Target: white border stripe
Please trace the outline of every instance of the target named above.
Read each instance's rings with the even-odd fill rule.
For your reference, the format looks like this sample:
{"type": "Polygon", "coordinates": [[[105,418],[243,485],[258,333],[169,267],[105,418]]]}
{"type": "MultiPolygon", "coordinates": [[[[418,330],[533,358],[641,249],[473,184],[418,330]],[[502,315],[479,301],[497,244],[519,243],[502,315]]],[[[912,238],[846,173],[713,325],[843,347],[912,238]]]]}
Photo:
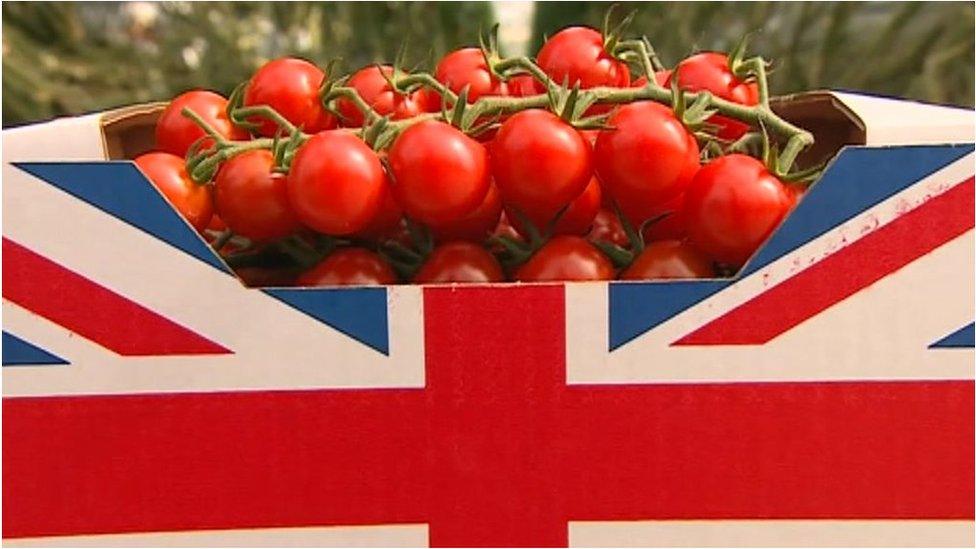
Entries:
{"type": "Polygon", "coordinates": [[[972,547],[975,529],[973,521],[963,520],[669,520],[665,521],[602,522],[571,522],[569,528],[569,545],[573,547],[910,547],[972,547]]]}

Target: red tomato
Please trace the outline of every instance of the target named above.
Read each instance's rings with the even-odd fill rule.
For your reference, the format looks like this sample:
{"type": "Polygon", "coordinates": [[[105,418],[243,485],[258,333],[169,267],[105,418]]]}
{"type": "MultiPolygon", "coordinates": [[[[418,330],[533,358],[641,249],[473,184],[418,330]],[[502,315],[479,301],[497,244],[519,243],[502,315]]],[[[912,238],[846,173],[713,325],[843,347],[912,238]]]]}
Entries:
{"type": "Polygon", "coordinates": [[[649,216],[645,217],[638,223],[631,222],[636,229],[645,220],[668,212],[667,216],[646,226],[643,235],[646,241],[682,239],[687,235],[687,224],[683,210],[684,193],[662,205],[659,211],[652,212],[649,216]]]}
{"type": "MultiPolygon", "coordinates": [[[[189,118],[182,115],[183,107],[192,110],[224,137],[233,140],[243,140],[248,138],[247,132],[233,124],[226,114],[227,100],[217,93],[203,90],[193,90],[182,94],[173,99],[160,116],[156,124],[155,132],[156,146],[161,151],[184,157],[192,144],[207,134],[189,118]]],[[[207,138],[203,143],[204,148],[213,146],[213,139],[207,138]]]]}
{"type": "Polygon", "coordinates": [[[415,276],[413,282],[422,284],[435,283],[476,283],[499,282],[504,280],[504,275],[501,267],[496,258],[484,248],[474,243],[462,241],[453,241],[441,245],[434,249],[415,276]]]}
{"type": "Polygon", "coordinates": [[[363,230],[376,215],[382,203],[386,182],[386,175],[377,154],[355,135],[341,130],[332,130],[316,134],[300,147],[292,162],[287,184],[289,200],[299,220],[312,229],[329,235],[348,235],[363,230]]]}
{"type": "Polygon", "coordinates": [[[516,113],[503,123],[492,144],[492,172],[506,205],[519,210],[531,218],[550,219],[555,213],[582,193],[592,177],[592,151],[585,138],[571,126],[549,111],[538,109],[531,109],[516,113]]]}
{"type": "Polygon", "coordinates": [[[650,101],[641,101],[619,107],[609,118],[608,125],[616,129],[599,132],[595,149],[595,162],[597,173],[606,190],[618,204],[626,204],[635,212],[642,214],[651,213],[682,192],[690,182],[698,163],[699,151],[696,139],[684,126],[669,107],[650,101]]]}
{"type": "MultiPolygon", "coordinates": [[[[713,52],[703,52],[691,56],[680,62],[670,78],[678,78],[679,88],[690,91],[708,91],[720,98],[745,105],[758,105],[758,88],[755,82],[745,82],[734,75],[729,65],[729,60],[725,54],[713,52]]],[[[718,137],[729,140],[734,140],[745,134],[749,128],[748,124],[718,115],[713,115],[708,121],[721,127],[718,137]]],[[[669,79],[665,86],[672,85],[669,79]]]]}
{"type": "MultiPolygon", "coordinates": [[[[672,72],[671,70],[661,70],[654,72],[655,80],[659,86],[667,86],[672,72]]],[[[632,82],[631,87],[637,88],[644,87],[647,83],[647,76],[642,76],[632,82]]]]}
{"type": "Polygon", "coordinates": [[[630,73],[626,63],[612,57],[604,48],[603,35],[595,29],[577,26],[564,29],[549,38],[539,51],[537,58],[538,65],[559,85],[566,81],[571,88],[577,81],[582,89],[600,86],[628,87],[630,83],[630,73]]]}
{"type": "MultiPolygon", "coordinates": [[[[268,105],[293,124],[301,127],[307,133],[317,133],[337,126],[336,118],[326,111],[319,97],[319,89],[326,77],[325,73],[313,64],[301,59],[287,57],[277,59],[262,65],[252,77],[245,91],[243,102],[244,106],[253,106],[268,105]]],[[[262,136],[271,137],[278,131],[278,127],[274,122],[261,118],[259,132],[262,136]]]]}
{"type": "Polygon", "coordinates": [[[289,203],[286,179],[284,175],[272,171],[274,162],[273,154],[267,150],[253,150],[233,157],[222,165],[215,180],[214,197],[216,208],[224,222],[235,233],[255,241],[265,241],[281,238],[298,230],[301,226],[289,203]]]}
{"type": "Polygon", "coordinates": [[[631,280],[706,278],[714,276],[714,272],[709,258],[687,243],[675,240],[666,240],[648,244],[640,255],[620,274],[620,279],[631,280]]]}
{"type": "Polygon", "coordinates": [[[210,222],[214,209],[211,189],[205,185],[199,185],[191,180],[186,170],[183,158],[164,152],[151,152],[135,157],[134,162],[142,172],[157,188],[177,211],[199,232],[204,231],[210,222]]]}
{"type": "Polygon", "coordinates": [[[601,208],[597,214],[593,222],[592,227],[586,238],[592,242],[598,242],[602,241],[611,243],[625,248],[631,244],[618,217],[613,211],[606,208],[601,208]]]}
{"type": "Polygon", "coordinates": [[[484,200],[490,185],[489,177],[488,154],[484,146],[452,126],[440,121],[429,120],[412,125],[399,135],[389,153],[389,159],[394,179],[394,187],[398,201],[411,218],[429,225],[437,225],[453,222],[473,212],[484,200]]]}
{"type": "Polygon", "coordinates": [[[507,84],[496,77],[489,70],[482,51],[478,48],[471,47],[459,49],[449,53],[441,59],[436,68],[435,75],[436,79],[445,85],[452,91],[458,94],[467,86],[468,90],[468,102],[472,103],[483,96],[504,95],[508,94],[507,84]]]}
{"type": "Polygon", "coordinates": [[[528,74],[521,74],[509,78],[506,82],[508,90],[508,95],[515,97],[526,97],[545,93],[545,87],[532,76],[528,74]]]}
{"type": "Polygon", "coordinates": [[[379,285],[396,284],[397,276],[391,267],[384,259],[374,252],[361,248],[342,248],[335,251],[314,267],[300,275],[296,281],[297,286],[371,285],[379,285]]]}
{"type": "Polygon", "coordinates": [[[613,265],[600,251],[583,238],[576,236],[560,235],[554,237],[533,254],[531,258],[517,270],[515,278],[521,281],[568,281],[609,280],[615,276],[613,265]]]}
{"type": "Polygon", "coordinates": [[[501,199],[496,185],[492,183],[482,203],[473,211],[464,217],[452,222],[440,225],[431,225],[430,228],[437,240],[444,242],[451,240],[465,240],[479,243],[484,241],[498,224],[502,211],[501,199]]]}
{"type": "Polygon", "coordinates": [[[502,237],[502,236],[518,240],[522,240],[522,236],[518,232],[512,225],[508,218],[506,213],[502,211],[501,216],[497,225],[491,235],[502,237]]]}
{"type": "Polygon", "coordinates": [[[399,231],[403,213],[394,196],[393,190],[388,178],[385,178],[383,196],[378,211],[366,228],[359,232],[359,236],[369,239],[382,240],[389,238],[393,238],[399,231]]]}
{"type": "Polygon", "coordinates": [[[226,225],[216,212],[212,215],[211,219],[205,230],[214,232],[219,233],[227,229],[226,225]]]}
{"type": "Polygon", "coordinates": [[[781,182],[757,159],[741,154],[731,154],[712,161],[699,170],[685,195],[684,212],[687,222],[689,237],[695,246],[718,261],[738,266],[743,265],[779,224],[793,205],[793,197],[781,182]]]}
{"type": "MultiPolygon", "coordinates": [[[[389,66],[367,66],[354,73],[345,85],[356,89],[364,101],[368,104],[381,116],[389,116],[394,120],[409,118],[428,111],[430,102],[425,89],[419,89],[407,94],[396,93],[385,77],[392,75],[393,69],[389,66]]],[[[364,117],[361,111],[349,100],[343,98],[338,100],[336,104],[338,110],[345,118],[344,125],[352,127],[362,126],[364,122],[364,117]]]]}
{"type": "MultiPolygon", "coordinates": [[[[592,177],[589,183],[582,193],[570,203],[553,228],[553,234],[564,234],[585,235],[589,230],[601,206],[601,191],[599,183],[596,177],[592,177]]],[[[539,216],[537,211],[528,216],[532,223],[541,231],[545,229],[558,211],[548,215],[539,216]]],[[[523,228],[515,212],[509,212],[514,227],[524,234],[523,228]]]]}

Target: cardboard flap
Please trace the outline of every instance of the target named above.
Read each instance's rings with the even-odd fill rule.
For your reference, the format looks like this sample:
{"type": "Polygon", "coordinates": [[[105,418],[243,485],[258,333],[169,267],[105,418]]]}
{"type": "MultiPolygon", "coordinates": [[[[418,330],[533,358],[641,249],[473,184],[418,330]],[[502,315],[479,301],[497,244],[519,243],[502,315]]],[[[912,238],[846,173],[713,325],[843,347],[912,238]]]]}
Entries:
{"type": "Polygon", "coordinates": [[[973,142],[976,131],[974,124],[974,113],[972,109],[924,103],[915,101],[849,92],[832,92],[826,92],[840,102],[862,122],[866,131],[864,144],[872,146],[919,145],[969,143],[973,142]]]}
{"type": "Polygon", "coordinates": [[[104,148],[107,160],[115,160],[132,159],[141,154],[152,150],[155,145],[155,123],[166,106],[164,102],[128,106],[104,113],[101,118],[101,125],[104,148]]]}
{"type": "Polygon", "coordinates": [[[771,107],[776,113],[792,123],[811,132],[815,137],[815,144],[799,156],[797,164],[801,167],[806,167],[825,162],[831,158],[845,145],[864,145],[866,141],[866,129],[863,121],[850,109],[830,92],[817,91],[772,98],[771,107]]]}

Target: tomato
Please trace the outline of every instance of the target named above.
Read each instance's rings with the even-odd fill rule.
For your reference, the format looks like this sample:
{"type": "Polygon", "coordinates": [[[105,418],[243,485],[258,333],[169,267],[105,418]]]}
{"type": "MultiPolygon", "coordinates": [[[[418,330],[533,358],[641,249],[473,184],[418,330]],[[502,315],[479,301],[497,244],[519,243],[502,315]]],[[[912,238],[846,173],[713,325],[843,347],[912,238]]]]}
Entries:
{"type": "Polygon", "coordinates": [[[492,171],[506,206],[517,209],[531,218],[548,219],[582,193],[592,177],[592,151],[585,138],[574,128],[549,111],[538,109],[531,109],[516,113],[503,123],[492,145],[492,171]]]}
{"type": "MultiPolygon", "coordinates": [[[[337,123],[335,117],[326,111],[319,97],[319,89],[326,77],[323,71],[310,62],[298,58],[284,57],[263,64],[252,77],[244,93],[243,102],[245,106],[269,105],[291,123],[302,128],[307,133],[316,133],[336,127],[337,123]]],[[[262,136],[273,137],[278,130],[277,124],[264,118],[254,117],[261,125],[258,131],[262,136]]]]}
{"type": "MultiPolygon", "coordinates": [[[[160,150],[183,158],[192,144],[199,139],[206,136],[204,130],[181,113],[185,107],[193,111],[224,137],[233,140],[243,140],[248,138],[247,132],[233,124],[226,114],[227,100],[219,94],[204,90],[192,90],[179,95],[170,102],[157,121],[155,131],[156,147],[160,150]]],[[[208,138],[202,142],[204,147],[213,146],[213,140],[208,138]]]]}
{"type": "Polygon", "coordinates": [[[297,286],[370,285],[384,285],[397,283],[397,276],[391,267],[384,259],[374,252],[361,248],[340,248],[332,253],[318,264],[300,275],[295,282],[297,286]]]}
{"type": "Polygon", "coordinates": [[[515,278],[521,281],[569,281],[608,280],[613,278],[615,273],[613,265],[597,248],[579,236],[560,235],[554,237],[533,254],[531,258],[517,270],[515,278]]]}
{"type": "Polygon", "coordinates": [[[743,265],[779,224],[793,205],[794,199],[784,185],[757,159],[741,154],[729,154],[707,164],[699,170],[685,195],[684,212],[687,222],[689,237],[695,246],[718,261],[737,266],[743,265]]]}
{"type": "Polygon", "coordinates": [[[619,205],[626,205],[635,213],[644,218],[681,193],[690,182],[698,166],[699,150],[695,137],[684,126],[669,107],[650,101],[640,101],[619,107],[609,118],[608,125],[615,129],[600,132],[594,149],[596,170],[605,189],[619,205]]]}
{"type": "MultiPolygon", "coordinates": [[[[369,66],[361,69],[351,76],[345,85],[356,89],[363,100],[382,116],[389,116],[394,120],[413,117],[429,110],[430,103],[426,89],[420,89],[404,94],[395,91],[386,78],[394,73],[391,66],[369,66]]],[[[337,109],[344,118],[344,125],[352,127],[363,126],[364,116],[351,100],[341,98],[336,103],[337,109]]],[[[438,104],[433,110],[439,110],[438,104]]]]}
{"type": "Polygon", "coordinates": [[[413,282],[418,283],[476,283],[499,282],[504,280],[504,275],[501,267],[496,258],[484,248],[474,243],[462,241],[453,241],[441,245],[434,249],[415,276],[413,282]]]}
{"type": "Polygon", "coordinates": [[[274,158],[269,150],[254,150],[237,155],[224,163],[218,172],[214,187],[214,197],[216,208],[224,222],[235,233],[255,241],[266,241],[281,238],[298,230],[301,226],[289,203],[286,178],[283,174],[273,172],[274,158]]]}
{"type": "Polygon", "coordinates": [[[493,236],[506,237],[517,240],[522,240],[522,236],[518,232],[512,225],[508,218],[507,214],[502,210],[501,216],[497,225],[492,233],[493,236]]]}
{"type": "Polygon", "coordinates": [[[648,244],[642,252],[620,275],[620,279],[631,280],[705,278],[715,276],[710,259],[686,242],[675,240],[665,240],[648,244]]]}
{"type": "Polygon", "coordinates": [[[623,247],[627,247],[631,244],[618,217],[612,210],[605,208],[601,208],[594,219],[591,230],[586,237],[590,242],[608,242],[623,247]]]}
{"type": "Polygon", "coordinates": [[[425,224],[436,225],[453,222],[473,212],[484,200],[490,186],[489,162],[487,150],[484,146],[452,126],[440,121],[429,120],[412,125],[399,135],[389,153],[389,160],[394,179],[394,187],[398,201],[409,217],[425,224]]]}
{"type": "Polygon", "coordinates": [[[349,235],[364,229],[372,220],[379,210],[387,184],[385,172],[376,153],[355,135],[341,130],[332,130],[316,134],[300,147],[291,164],[287,185],[289,201],[299,220],[312,229],[330,235],[349,235]]]}
{"type": "Polygon", "coordinates": [[[384,188],[379,208],[377,212],[369,223],[358,235],[367,239],[384,240],[388,238],[393,238],[400,228],[403,213],[394,196],[393,190],[388,178],[385,178],[384,188]]]}
{"type": "Polygon", "coordinates": [[[451,240],[465,240],[473,242],[483,242],[498,224],[502,211],[501,199],[496,185],[492,183],[482,203],[473,211],[467,215],[455,221],[439,225],[433,225],[429,227],[437,240],[444,242],[451,240]]]}
{"type": "Polygon", "coordinates": [[[509,78],[506,82],[508,91],[508,95],[515,97],[526,97],[545,93],[545,87],[531,75],[527,74],[520,74],[509,78]]]}
{"type": "Polygon", "coordinates": [[[459,49],[449,53],[441,59],[436,68],[435,73],[436,79],[458,95],[467,85],[468,89],[468,102],[472,103],[483,96],[508,95],[508,89],[507,84],[499,79],[491,73],[485,60],[483,52],[478,48],[471,47],[459,49]]]}
{"type": "Polygon", "coordinates": [[[567,82],[570,88],[577,83],[584,89],[600,86],[628,87],[630,83],[630,74],[627,64],[612,57],[604,48],[604,40],[602,34],[597,30],[587,27],[576,26],[564,29],[549,37],[538,53],[537,63],[558,85],[567,82]]]}
{"type": "MultiPolygon", "coordinates": [[[[654,75],[656,83],[661,86],[667,86],[671,75],[673,71],[669,70],[662,70],[654,72],[654,75]]],[[[642,76],[631,83],[631,87],[638,88],[646,86],[647,82],[647,76],[642,76]]]]}
{"type": "MultiPolygon", "coordinates": [[[[553,234],[566,234],[585,235],[589,230],[601,206],[602,196],[598,180],[593,176],[583,192],[573,200],[559,218],[553,229],[553,234]]],[[[541,216],[536,212],[530,210],[529,219],[540,231],[544,230],[552,220],[558,211],[550,215],[541,216]]],[[[509,218],[519,232],[524,232],[518,216],[515,212],[510,212],[509,218]]]]}
{"type": "MultiPolygon", "coordinates": [[[[643,235],[646,241],[680,239],[684,238],[687,234],[687,222],[683,211],[684,193],[662,205],[660,209],[643,218],[639,223],[631,222],[635,228],[640,226],[644,220],[652,218],[667,212],[667,216],[647,225],[643,231],[643,235]]],[[[638,219],[642,216],[634,216],[638,219]]],[[[632,216],[627,218],[633,220],[632,216]]]]}
{"type": "MultiPolygon", "coordinates": [[[[708,91],[719,98],[745,105],[757,105],[759,100],[757,83],[743,81],[734,75],[730,67],[728,58],[725,54],[713,52],[703,52],[691,56],[680,62],[665,85],[670,87],[672,78],[677,78],[680,89],[691,91],[708,91]]],[[[721,127],[717,135],[722,139],[734,140],[745,134],[749,128],[747,123],[714,114],[708,121],[721,127]]]]}
{"type": "Polygon", "coordinates": [[[185,167],[184,158],[164,152],[149,152],[135,158],[134,162],[142,172],[156,187],[173,207],[199,232],[204,232],[211,220],[214,209],[211,189],[205,185],[198,185],[190,179],[185,167]]]}

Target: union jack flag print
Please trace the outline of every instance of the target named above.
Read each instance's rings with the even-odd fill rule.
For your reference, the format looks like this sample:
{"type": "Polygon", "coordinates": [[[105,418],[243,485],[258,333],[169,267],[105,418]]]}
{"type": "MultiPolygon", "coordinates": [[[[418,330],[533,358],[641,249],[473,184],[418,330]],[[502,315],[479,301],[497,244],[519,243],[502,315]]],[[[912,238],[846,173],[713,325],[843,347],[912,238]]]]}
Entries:
{"type": "Polygon", "coordinates": [[[815,544],[949,545],[972,542],[974,509],[974,213],[973,144],[845,148],[758,254],[731,280],[332,289],[246,289],[130,162],[5,157],[3,200],[3,534],[6,544],[329,545],[493,546],[815,544]]]}

